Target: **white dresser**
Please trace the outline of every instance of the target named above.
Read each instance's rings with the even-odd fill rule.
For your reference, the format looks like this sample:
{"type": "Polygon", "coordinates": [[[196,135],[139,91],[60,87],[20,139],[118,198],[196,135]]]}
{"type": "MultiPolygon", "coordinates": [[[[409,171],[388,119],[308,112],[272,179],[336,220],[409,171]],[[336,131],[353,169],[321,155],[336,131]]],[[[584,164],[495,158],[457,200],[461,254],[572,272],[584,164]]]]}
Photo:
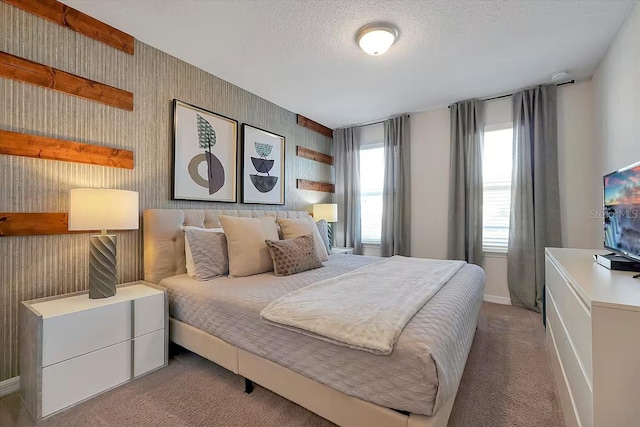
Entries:
{"type": "Polygon", "coordinates": [[[607,252],[600,250],[546,248],[546,295],[547,345],[552,361],[556,382],[567,426],[623,427],[640,425],[640,279],[632,279],[634,273],[611,271],[595,263],[593,254],[607,252]]]}
{"type": "Polygon", "coordinates": [[[116,296],[102,299],[89,299],[87,292],[23,302],[20,307],[20,365],[21,393],[26,406],[33,417],[38,421],[63,409],[167,364],[167,325],[168,319],[166,291],[154,285],[143,282],[134,282],[118,286],[116,296]]]}

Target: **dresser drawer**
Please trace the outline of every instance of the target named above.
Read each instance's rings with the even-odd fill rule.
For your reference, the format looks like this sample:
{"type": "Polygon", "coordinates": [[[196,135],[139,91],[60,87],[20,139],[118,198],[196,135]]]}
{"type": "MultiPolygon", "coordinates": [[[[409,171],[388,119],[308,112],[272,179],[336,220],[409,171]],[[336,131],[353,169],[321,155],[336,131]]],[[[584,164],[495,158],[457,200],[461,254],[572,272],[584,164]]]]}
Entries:
{"type": "Polygon", "coordinates": [[[134,302],[134,315],[135,319],[134,324],[134,337],[141,336],[165,328],[165,302],[164,293],[159,293],[157,294],[137,299],[134,302]]]}
{"type": "Polygon", "coordinates": [[[44,417],[110,388],[129,380],[131,373],[131,341],[127,341],[93,352],[44,368],[42,372],[42,416],[44,417]]]}
{"type": "Polygon", "coordinates": [[[558,308],[555,301],[554,293],[547,287],[546,297],[547,328],[550,328],[556,349],[549,349],[557,352],[574,405],[577,418],[580,420],[579,425],[586,427],[593,427],[593,393],[588,381],[579,363],[568,336],[567,331],[563,325],[558,314],[558,308]]]}
{"type": "Polygon", "coordinates": [[[584,303],[577,294],[567,279],[559,272],[554,264],[547,257],[546,262],[546,285],[552,293],[557,309],[557,313],[562,319],[572,342],[589,383],[592,384],[592,325],[590,309],[584,303]]]}
{"type": "Polygon", "coordinates": [[[165,330],[163,329],[133,339],[134,347],[134,377],[137,377],[164,365],[165,361],[165,330]]]}
{"type": "Polygon", "coordinates": [[[131,301],[125,301],[104,306],[43,319],[43,343],[42,366],[44,367],[118,343],[122,342],[131,338],[131,301]]]}

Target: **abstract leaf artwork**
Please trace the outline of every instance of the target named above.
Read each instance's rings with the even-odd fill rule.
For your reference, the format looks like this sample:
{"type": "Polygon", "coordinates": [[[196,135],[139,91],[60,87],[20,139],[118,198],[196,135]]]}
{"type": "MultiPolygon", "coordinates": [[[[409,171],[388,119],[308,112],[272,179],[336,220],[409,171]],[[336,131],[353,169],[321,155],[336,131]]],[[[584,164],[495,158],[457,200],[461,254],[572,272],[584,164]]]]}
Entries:
{"type": "MultiPolygon", "coordinates": [[[[205,150],[205,156],[207,167],[207,177],[209,196],[220,190],[224,184],[225,179],[223,166],[219,159],[211,152],[212,147],[216,145],[216,134],[210,123],[205,119],[201,115],[197,114],[197,127],[199,139],[199,147],[205,150]]],[[[197,170],[194,170],[192,175],[197,175],[197,170]]],[[[192,173],[190,169],[190,176],[192,173]]]]}
{"type": "Polygon", "coordinates": [[[184,200],[196,200],[230,202],[236,202],[236,163],[237,141],[237,125],[236,121],[174,99],[174,126],[173,199],[184,200]]]}
{"type": "Polygon", "coordinates": [[[243,203],[284,204],[284,160],[285,138],[281,136],[254,127],[243,123],[243,203]]]}

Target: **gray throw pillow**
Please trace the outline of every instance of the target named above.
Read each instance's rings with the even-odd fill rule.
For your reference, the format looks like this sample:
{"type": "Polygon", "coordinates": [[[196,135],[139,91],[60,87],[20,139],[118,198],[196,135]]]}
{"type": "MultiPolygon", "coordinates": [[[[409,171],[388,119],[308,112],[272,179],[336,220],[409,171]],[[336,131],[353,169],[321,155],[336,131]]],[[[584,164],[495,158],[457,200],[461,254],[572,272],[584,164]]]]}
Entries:
{"type": "Polygon", "coordinates": [[[315,222],[323,242],[326,248],[327,252],[327,253],[331,253],[331,249],[328,236],[328,225],[326,221],[327,220],[322,219],[322,220],[315,222]]]}
{"type": "Polygon", "coordinates": [[[185,236],[188,241],[191,251],[195,270],[194,278],[199,281],[206,281],[223,275],[227,275],[229,271],[229,260],[228,255],[227,242],[225,234],[220,232],[210,232],[186,229],[185,236]]]}
{"type": "Polygon", "coordinates": [[[277,276],[286,276],[316,268],[322,267],[323,265],[318,256],[313,235],[310,234],[292,239],[275,241],[269,240],[265,241],[274,264],[274,271],[277,276]]]}

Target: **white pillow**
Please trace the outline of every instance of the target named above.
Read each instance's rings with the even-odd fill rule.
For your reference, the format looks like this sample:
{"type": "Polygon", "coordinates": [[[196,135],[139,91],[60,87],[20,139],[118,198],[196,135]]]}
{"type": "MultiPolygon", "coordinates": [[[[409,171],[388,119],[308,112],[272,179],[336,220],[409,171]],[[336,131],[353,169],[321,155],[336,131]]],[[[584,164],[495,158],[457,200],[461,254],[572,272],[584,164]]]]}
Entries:
{"type": "Polygon", "coordinates": [[[229,263],[227,243],[225,233],[209,232],[201,230],[186,229],[185,233],[192,255],[194,267],[194,278],[199,281],[207,281],[223,275],[228,275],[228,267],[229,263]]]}
{"type": "Polygon", "coordinates": [[[321,220],[316,222],[316,225],[326,250],[327,250],[327,254],[331,252],[331,246],[329,242],[328,231],[328,223],[323,219],[321,220]]]}
{"type": "MultiPolygon", "coordinates": [[[[187,274],[192,277],[195,277],[195,266],[192,253],[186,233],[185,234],[185,250],[186,264],[187,274]]],[[[180,230],[194,230],[198,231],[211,232],[224,233],[224,230],[221,228],[207,228],[192,226],[182,226],[180,230]]]]}
{"type": "Polygon", "coordinates": [[[258,218],[236,217],[221,215],[220,220],[227,239],[229,262],[229,276],[242,277],[267,272],[273,270],[273,262],[266,244],[265,240],[279,240],[278,231],[274,217],[262,217],[258,218]]]}
{"type": "Polygon", "coordinates": [[[328,253],[320,235],[318,228],[314,220],[310,217],[305,218],[278,218],[278,222],[283,232],[284,239],[291,239],[302,236],[312,234],[314,238],[314,242],[318,258],[322,261],[328,261],[328,253]]]}

